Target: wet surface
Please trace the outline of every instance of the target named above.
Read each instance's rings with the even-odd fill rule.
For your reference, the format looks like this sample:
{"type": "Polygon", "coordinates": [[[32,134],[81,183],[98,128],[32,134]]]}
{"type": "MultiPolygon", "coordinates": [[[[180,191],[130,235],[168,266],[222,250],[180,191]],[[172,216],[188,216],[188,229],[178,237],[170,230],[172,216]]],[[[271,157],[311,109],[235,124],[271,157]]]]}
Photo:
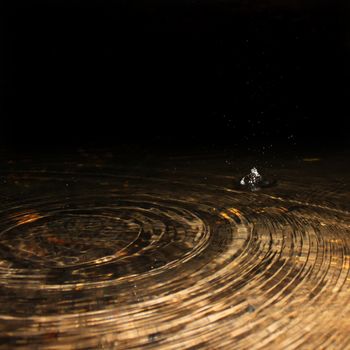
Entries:
{"type": "Polygon", "coordinates": [[[0,176],[0,304],[0,348],[43,349],[91,349],[96,348],[141,349],[251,349],[272,348],[291,349],[350,348],[348,332],[350,325],[350,221],[348,156],[277,159],[258,164],[252,159],[238,155],[175,157],[139,162],[119,158],[112,153],[96,154],[82,152],[79,157],[36,161],[3,159],[0,176]],[[240,180],[254,164],[269,179],[278,179],[278,185],[251,192],[236,187],[240,180]]]}

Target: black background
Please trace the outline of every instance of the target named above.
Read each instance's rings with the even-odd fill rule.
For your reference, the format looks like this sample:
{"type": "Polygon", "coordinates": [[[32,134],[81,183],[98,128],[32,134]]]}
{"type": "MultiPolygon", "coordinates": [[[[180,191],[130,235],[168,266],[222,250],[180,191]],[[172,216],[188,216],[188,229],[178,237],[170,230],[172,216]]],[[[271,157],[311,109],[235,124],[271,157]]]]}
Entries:
{"type": "Polygon", "coordinates": [[[62,0],[42,1],[27,0],[3,2],[1,12],[1,144],[16,148],[55,149],[82,147],[112,147],[124,144],[161,149],[189,149],[197,147],[254,147],[261,150],[268,149],[304,147],[319,148],[349,148],[349,90],[346,86],[349,78],[349,29],[347,4],[339,1],[154,1],[66,1],[62,0]]]}

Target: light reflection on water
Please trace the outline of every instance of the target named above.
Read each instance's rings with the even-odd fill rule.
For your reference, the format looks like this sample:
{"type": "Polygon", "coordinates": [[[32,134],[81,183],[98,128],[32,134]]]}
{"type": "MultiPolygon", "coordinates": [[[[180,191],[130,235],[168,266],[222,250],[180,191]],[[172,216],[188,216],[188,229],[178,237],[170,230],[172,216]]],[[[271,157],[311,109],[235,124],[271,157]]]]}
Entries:
{"type": "Polygon", "coordinates": [[[154,166],[124,166],[112,157],[97,157],[77,161],[37,163],[31,162],[12,162],[5,164],[1,173],[0,234],[0,320],[1,348],[46,349],[138,348],[181,349],[199,348],[256,349],[265,347],[282,348],[350,348],[348,332],[350,325],[350,255],[349,174],[337,168],[332,172],[330,163],[320,160],[312,162],[294,161],[273,169],[279,185],[254,192],[239,190],[235,185],[250,166],[249,161],[240,159],[228,161],[219,158],[183,159],[175,167],[176,159],[171,159],[154,166]]]}

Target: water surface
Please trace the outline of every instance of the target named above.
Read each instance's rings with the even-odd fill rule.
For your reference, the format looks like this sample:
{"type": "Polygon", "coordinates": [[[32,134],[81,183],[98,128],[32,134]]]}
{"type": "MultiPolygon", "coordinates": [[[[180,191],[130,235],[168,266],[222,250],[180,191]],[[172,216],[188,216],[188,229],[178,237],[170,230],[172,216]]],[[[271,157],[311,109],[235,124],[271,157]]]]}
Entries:
{"type": "Polygon", "coordinates": [[[348,332],[350,325],[350,224],[349,185],[350,175],[347,155],[331,156],[312,155],[263,161],[235,154],[153,158],[136,160],[119,157],[112,153],[91,153],[82,151],[79,156],[36,160],[3,158],[0,176],[0,319],[1,349],[137,349],[255,349],[270,348],[291,349],[350,348],[348,332]],[[277,185],[252,192],[237,187],[237,182],[255,165],[261,174],[278,180],[277,185]]]}

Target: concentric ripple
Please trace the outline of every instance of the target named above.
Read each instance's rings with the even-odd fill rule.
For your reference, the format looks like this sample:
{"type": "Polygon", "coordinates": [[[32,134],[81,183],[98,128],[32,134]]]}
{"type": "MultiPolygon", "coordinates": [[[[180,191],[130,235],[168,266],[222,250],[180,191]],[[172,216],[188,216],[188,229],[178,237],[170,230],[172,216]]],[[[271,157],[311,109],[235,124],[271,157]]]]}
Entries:
{"type": "Polygon", "coordinates": [[[255,193],[240,191],[234,188],[235,178],[216,175],[205,179],[191,172],[173,175],[160,172],[155,176],[132,175],[120,170],[56,172],[34,170],[26,172],[13,171],[2,174],[0,217],[0,335],[0,348],[38,349],[258,349],[269,348],[292,349],[350,348],[350,252],[350,216],[346,206],[341,204],[338,194],[319,185],[319,197],[313,188],[303,188],[304,183],[281,179],[278,187],[255,193]]]}

